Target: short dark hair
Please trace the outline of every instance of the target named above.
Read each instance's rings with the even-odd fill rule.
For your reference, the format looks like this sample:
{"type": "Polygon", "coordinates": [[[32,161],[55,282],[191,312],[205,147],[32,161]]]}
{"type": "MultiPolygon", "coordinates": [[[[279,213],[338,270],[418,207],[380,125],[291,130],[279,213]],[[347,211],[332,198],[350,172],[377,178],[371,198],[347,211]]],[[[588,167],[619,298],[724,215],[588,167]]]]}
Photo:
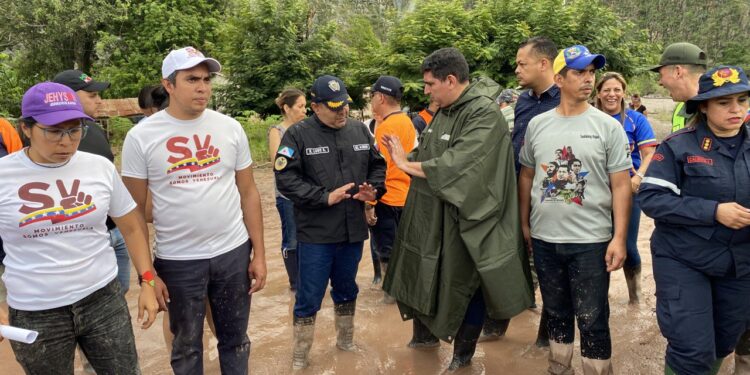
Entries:
{"type": "Polygon", "coordinates": [[[138,97],[138,104],[139,108],[143,109],[147,109],[154,106],[151,93],[156,86],[154,85],[147,85],[142,88],[139,92],[138,97]]]}
{"type": "Polygon", "coordinates": [[[469,69],[467,61],[461,52],[455,48],[443,48],[435,51],[426,57],[421,67],[422,73],[430,72],[436,78],[443,81],[450,75],[455,76],[461,84],[469,80],[469,69]]]}
{"type": "Polygon", "coordinates": [[[169,103],[169,95],[165,88],[160,84],[153,89],[151,93],[152,103],[153,107],[159,108],[159,110],[165,109],[169,103]]]}
{"type": "Polygon", "coordinates": [[[572,159],[571,159],[568,164],[572,166],[572,164],[576,163],[577,161],[582,167],[582,163],[581,160],[580,160],[576,158],[572,159]]]}
{"type": "Polygon", "coordinates": [[[551,62],[553,62],[558,54],[558,50],[557,46],[553,41],[546,37],[542,36],[536,36],[528,39],[521,43],[518,48],[519,49],[523,48],[527,46],[531,46],[531,51],[535,53],[538,57],[547,58],[551,62]]]}
{"type": "Polygon", "coordinates": [[[153,108],[164,109],[168,104],[169,95],[168,94],[162,85],[150,85],[142,88],[139,93],[138,98],[138,104],[141,109],[153,108]]]}

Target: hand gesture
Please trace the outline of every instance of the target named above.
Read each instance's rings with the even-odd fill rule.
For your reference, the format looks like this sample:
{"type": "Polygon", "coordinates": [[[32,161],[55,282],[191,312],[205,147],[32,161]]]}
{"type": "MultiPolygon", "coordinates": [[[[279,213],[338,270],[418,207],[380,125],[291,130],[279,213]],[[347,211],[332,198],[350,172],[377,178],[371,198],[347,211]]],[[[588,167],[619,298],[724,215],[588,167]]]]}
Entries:
{"type": "Polygon", "coordinates": [[[196,156],[197,160],[204,160],[209,158],[219,156],[219,149],[214,147],[215,146],[210,145],[211,136],[206,134],[205,142],[201,143],[197,135],[192,136],[197,147],[196,156]]]}
{"type": "Polygon", "coordinates": [[[406,153],[401,144],[400,140],[398,136],[389,134],[385,134],[381,140],[381,142],[385,147],[394,163],[398,166],[402,163],[407,161],[406,153]]]}
{"type": "Polygon", "coordinates": [[[330,192],[328,198],[328,206],[332,206],[339,203],[345,199],[351,198],[351,196],[348,192],[354,185],[354,183],[349,183],[342,186],[330,192]]]}
{"type": "Polygon", "coordinates": [[[359,191],[352,198],[365,202],[374,201],[376,198],[377,189],[376,189],[371,185],[365,182],[359,186],[359,191]]]}
{"type": "Polygon", "coordinates": [[[264,258],[255,256],[252,260],[248,269],[248,275],[251,282],[251,287],[248,294],[252,294],[261,290],[265,287],[266,282],[267,272],[266,263],[264,258]]]}
{"type": "Polygon", "coordinates": [[[738,230],[750,225],[750,210],[734,202],[729,202],[727,203],[722,203],[718,205],[715,216],[717,221],[725,226],[735,230],[738,230]]]}
{"type": "Polygon", "coordinates": [[[62,197],[60,204],[64,209],[70,209],[84,205],[90,204],[92,200],[92,196],[78,191],[80,184],[80,180],[76,179],[73,182],[70,192],[68,192],[64,184],[61,180],[57,180],[56,183],[62,197]]]}

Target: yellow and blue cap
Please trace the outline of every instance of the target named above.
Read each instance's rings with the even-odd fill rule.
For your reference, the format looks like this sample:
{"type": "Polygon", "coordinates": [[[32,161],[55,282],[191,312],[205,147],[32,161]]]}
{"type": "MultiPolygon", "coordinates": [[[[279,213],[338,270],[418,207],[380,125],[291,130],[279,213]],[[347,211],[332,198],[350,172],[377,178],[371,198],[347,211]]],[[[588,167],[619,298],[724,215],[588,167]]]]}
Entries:
{"type": "Polygon", "coordinates": [[[561,50],[555,59],[553,65],[554,74],[559,74],[563,68],[567,68],[577,70],[583,70],[590,64],[594,65],[595,69],[602,69],[606,63],[606,60],[604,56],[599,54],[592,54],[584,45],[575,45],[561,50]]]}

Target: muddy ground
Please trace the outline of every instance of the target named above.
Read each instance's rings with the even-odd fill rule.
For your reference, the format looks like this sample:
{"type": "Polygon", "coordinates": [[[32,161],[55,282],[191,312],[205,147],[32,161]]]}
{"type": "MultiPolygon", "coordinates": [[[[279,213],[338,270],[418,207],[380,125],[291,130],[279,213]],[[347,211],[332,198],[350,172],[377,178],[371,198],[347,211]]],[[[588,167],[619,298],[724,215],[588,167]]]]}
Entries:
{"type": "MultiPolygon", "coordinates": [[[[365,250],[357,279],[360,289],[356,317],[355,342],[360,349],[353,353],[336,350],[331,299],[327,295],[317,319],[315,340],[310,354],[311,366],[299,374],[441,374],[450,362],[452,346],[443,342],[438,350],[415,350],[405,347],[411,336],[411,322],[402,322],[395,306],[381,304],[382,292],[371,287],[373,269],[369,252],[365,250]]],[[[262,193],[269,277],[267,287],[253,297],[248,334],[252,341],[250,365],[252,375],[274,375],[291,373],[292,311],[294,296],[290,293],[280,251],[280,225],[273,198],[273,174],[269,168],[255,170],[256,181],[262,193]]],[[[666,343],[659,331],[656,322],[654,288],[648,242],[654,223],[644,215],[641,221],[639,243],[643,264],[643,284],[644,300],[639,307],[627,305],[627,290],[622,271],[613,273],[609,294],[611,310],[610,321],[613,345],[613,359],[615,371],[620,374],[663,374],[663,355],[666,343]]],[[[479,344],[472,365],[455,374],[544,374],[546,369],[547,350],[534,347],[540,308],[525,312],[513,319],[505,337],[499,341],[479,344]]],[[[143,374],[171,374],[161,328],[162,318],[161,313],[154,326],[145,332],[133,324],[143,374]]],[[[219,374],[219,366],[215,340],[206,327],[204,342],[204,364],[207,374],[219,374]]],[[[8,343],[4,341],[0,345],[0,373],[10,375],[23,373],[14,359],[8,343]]],[[[671,111],[671,99],[647,100],[645,104],[652,112],[671,111]]],[[[135,307],[138,286],[134,277],[127,297],[133,317],[137,312],[135,307]]],[[[652,117],[657,135],[661,138],[668,132],[668,125],[652,117]]],[[[730,356],[719,374],[732,374],[733,360],[730,356]]],[[[577,341],[574,362],[577,373],[582,373],[577,341]]],[[[77,362],[76,374],[83,374],[77,362]]]]}

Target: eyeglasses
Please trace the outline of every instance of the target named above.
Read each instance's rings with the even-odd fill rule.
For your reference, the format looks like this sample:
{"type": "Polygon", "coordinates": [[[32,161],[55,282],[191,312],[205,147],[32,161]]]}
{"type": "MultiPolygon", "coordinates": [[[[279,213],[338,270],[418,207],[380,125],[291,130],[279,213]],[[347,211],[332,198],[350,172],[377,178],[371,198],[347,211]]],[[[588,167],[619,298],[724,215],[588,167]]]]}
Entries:
{"type": "Polygon", "coordinates": [[[52,142],[60,142],[67,133],[71,141],[78,141],[86,135],[88,129],[88,125],[82,124],[81,126],[75,127],[65,130],[53,127],[51,128],[39,127],[43,132],[46,140],[52,142]]]}

